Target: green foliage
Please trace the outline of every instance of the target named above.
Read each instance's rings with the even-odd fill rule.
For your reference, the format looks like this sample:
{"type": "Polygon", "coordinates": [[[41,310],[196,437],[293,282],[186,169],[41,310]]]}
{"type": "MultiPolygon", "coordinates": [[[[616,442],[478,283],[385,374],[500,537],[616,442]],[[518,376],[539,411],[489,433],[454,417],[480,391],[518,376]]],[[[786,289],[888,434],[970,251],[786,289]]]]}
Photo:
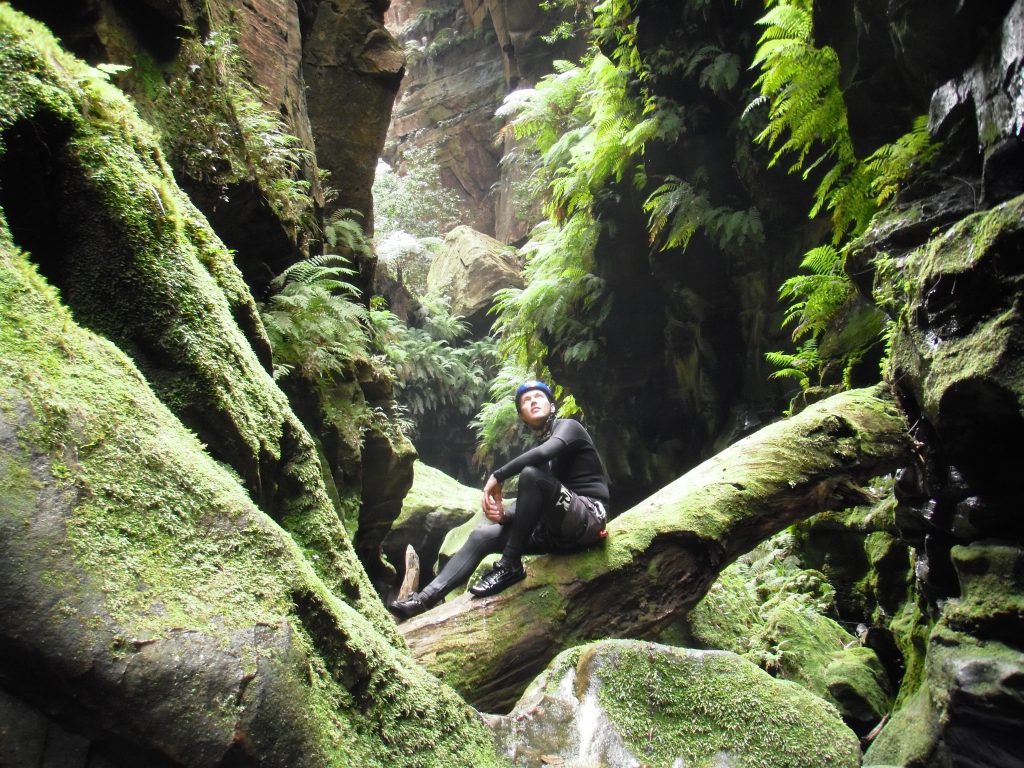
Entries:
{"type": "Polygon", "coordinates": [[[761,94],[747,109],[768,104],[768,124],[755,139],[775,150],[771,165],[784,156],[795,157],[789,171],[801,171],[805,179],[819,167],[823,169],[810,216],[830,210],[833,229],[832,244],[810,250],[801,266],[806,272],[784,282],[779,297],[790,302],[783,325],[794,325],[793,340],[802,344],[795,355],[781,352],[768,353],[769,362],[782,368],[774,376],[796,378],[804,389],[812,383],[812,372],[821,384],[829,371],[841,370],[841,383],[848,385],[853,367],[873,345],[883,342],[884,326],[878,313],[859,307],[854,286],[843,269],[846,244],[864,232],[880,207],[893,199],[911,172],[930,163],[939,148],[928,135],[926,118],[920,116],[906,135],[879,148],[865,160],[857,159],[849,133],[846,107],[839,81],[840,64],[835,50],[813,44],[813,0],[765,0],[766,13],[757,23],[764,28],[752,65],[762,69],[756,82],[761,94]]]}
{"type": "Polygon", "coordinates": [[[347,280],[355,273],[344,258],[334,255],[326,255],[294,263],[270,283],[275,292],[261,309],[261,315],[272,345],[276,378],[296,371],[306,378],[338,376],[348,369],[353,359],[367,359],[369,355],[369,341],[365,325],[368,319],[366,310],[358,301],[358,292],[347,280]]]}
{"type": "Polygon", "coordinates": [[[376,250],[380,265],[384,266],[392,275],[415,295],[421,297],[427,295],[427,280],[430,267],[443,245],[443,238],[427,237],[419,238],[405,232],[398,231],[376,240],[376,250]]]}
{"type": "Polygon", "coordinates": [[[374,252],[371,240],[367,238],[358,219],[362,217],[362,213],[354,209],[345,208],[335,211],[324,225],[323,230],[324,241],[335,251],[340,251],[347,256],[358,256],[372,258],[374,252]]]}
{"type": "Polygon", "coordinates": [[[764,234],[759,211],[754,207],[744,210],[712,206],[706,194],[697,190],[689,183],[671,175],[666,178],[666,182],[653,191],[643,205],[644,212],[649,215],[649,228],[651,243],[661,242],[662,250],[673,248],[685,248],[694,234],[702,227],[724,252],[738,254],[763,242],[764,234]]]}
{"type": "Polygon", "coordinates": [[[312,153],[302,147],[299,139],[289,133],[281,117],[265,109],[260,90],[245,78],[246,64],[235,40],[236,30],[224,28],[213,31],[204,41],[191,36],[182,38],[181,59],[184,70],[167,85],[168,113],[175,116],[175,123],[165,132],[169,153],[181,172],[196,180],[220,186],[226,196],[229,185],[248,179],[255,180],[269,205],[282,220],[312,230],[314,205],[310,195],[310,183],[302,178],[302,169],[315,163],[312,153]]]}
{"type": "Polygon", "coordinates": [[[446,300],[435,298],[426,302],[427,317],[423,329],[409,328],[377,301],[371,307],[369,315],[373,331],[373,347],[383,356],[394,371],[397,399],[407,411],[412,423],[411,435],[417,433],[427,424],[436,429],[443,429],[445,425],[467,419],[477,411],[486,396],[487,384],[497,363],[496,345],[491,338],[459,344],[468,336],[469,328],[462,318],[452,315],[446,300]]]}
{"type": "MultiPolygon", "coordinates": [[[[531,88],[512,92],[497,113],[519,142],[524,160],[532,160],[531,184],[533,197],[543,200],[546,220],[535,226],[524,249],[526,288],[501,292],[495,302],[501,351],[513,370],[546,371],[549,354],[568,364],[579,364],[602,354],[601,327],[610,311],[610,292],[594,271],[593,252],[601,232],[615,227],[601,213],[635,190],[644,196],[643,210],[649,215],[651,245],[663,249],[684,249],[695,232],[702,231],[727,254],[740,253],[764,240],[759,211],[716,204],[707,190],[707,171],[697,166],[684,178],[669,176],[656,186],[648,178],[644,163],[646,148],[653,143],[672,145],[701,119],[701,110],[654,94],[646,85],[655,78],[686,78],[716,97],[739,87],[741,56],[718,45],[688,40],[689,47],[678,56],[655,56],[643,63],[636,42],[635,4],[626,0],[605,0],[594,7],[590,49],[579,62],[555,61],[554,71],[531,88]]],[[[478,417],[478,429],[485,447],[505,441],[516,416],[495,418],[504,411],[499,400],[478,417]]],[[[690,0],[679,13],[698,24],[707,8],[701,0],[690,0]]],[[[567,4],[554,0],[549,5],[563,9],[567,4]]],[[[496,396],[505,397],[499,385],[496,396]]]]}
{"type": "Polygon", "coordinates": [[[502,353],[519,366],[534,368],[548,353],[550,344],[555,344],[567,358],[582,362],[595,352],[598,345],[593,331],[605,318],[609,308],[603,281],[586,269],[598,232],[597,224],[587,216],[575,216],[561,226],[544,221],[535,228],[528,243],[523,247],[525,287],[504,289],[496,294],[495,309],[497,317],[494,327],[501,340],[502,353]]]}
{"type": "Polygon", "coordinates": [[[822,361],[817,349],[817,342],[813,338],[798,346],[797,351],[793,354],[777,351],[766,353],[765,357],[770,364],[778,369],[771,374],[768,378],[777,379],[791,378],[797,381],[801,389],[805,389],[810,386],[812,373],[820,380],[821,376],[822,361]]]}
{"type": "Polygon", "coordinates": [[[436,147],[409,148],[402,156],[402,173],[397,173],[384,162],[379,162],[373,186],[375,232],[378,240],[385,239],[394,232],[404,232],[420,238],[442,235],[458,223],[460,199],[455,192],[444,187],[441,179],[436,147]]]}

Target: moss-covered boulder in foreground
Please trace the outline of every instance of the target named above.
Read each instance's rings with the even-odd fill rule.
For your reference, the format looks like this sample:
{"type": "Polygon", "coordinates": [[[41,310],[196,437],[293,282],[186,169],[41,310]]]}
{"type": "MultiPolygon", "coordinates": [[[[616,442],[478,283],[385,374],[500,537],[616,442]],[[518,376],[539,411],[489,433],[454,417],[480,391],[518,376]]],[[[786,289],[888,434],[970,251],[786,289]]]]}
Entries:
{"type": "Polygon", "coordinates": [[[357,559],[325,488],[313,442],[257,358],[240,325],[266,341],[254,302],[223,244],[174,181],[151,129],[103,74],[62,51],[47,29],[0,5],[0,194],[10,243],[27,252],[79,324],[110,340],[130,357],[154,394],[205,443],[210,454],[233,469],[256,504],[290,532],[334,594],[351,603],[384,633],[393,635],[393,626],[357,559]]]}
{"type": "MultiPolygon", "coordinates": [[[[392,766],[497,764],[486,731],[470,708],[393,646],[361,615],[331,592],[289,535],[254,505],[231,472],[216,462],[153,394],[132,362],[110,343],[81,328],[5,232],[0,232],[0,641],[5,709],[51,733],[66,732],[115,766],[141,765],[392,766]]],[[[0,750],[25,745],[5,737],[0,750]]]]}
{"type": "Polygon", "coordinates": [[[523,696],[510,715],[490,718],[500,746],[518,765],[533,768],[563,760],[568,765],[650,766],[698,768],[835,768],[860,765],[860,743],[831,706],[793,683],[776,680],[751,663],[729,652],[688,650],[638,641],[602,641],[562,652],[523,696]]]}
{"type": "Polygon", "coordinates": [[[47,31],[0,4],[0,169],[5,192],[0,217],[0,649],[0,765],[46,764],[57,747],[108,766],[500,766],[485,727],[458,696],[412,663],[361,569],[324,489],[312,441],[257,361],[234,320],[251,302],[223,247],[174,184],[149,131],[101,73],[62,53],[47,31]],[[45,150],[50,186],[11,176],[39,146],[45,150]],[[206,446],[184,425],[200,422],[207,409],[220,450],[206,446]],[[28,226],[48,218],[56,240],[28,226]],[[21,180],[27,184],[25,197],[8,193],[21,180]]]}

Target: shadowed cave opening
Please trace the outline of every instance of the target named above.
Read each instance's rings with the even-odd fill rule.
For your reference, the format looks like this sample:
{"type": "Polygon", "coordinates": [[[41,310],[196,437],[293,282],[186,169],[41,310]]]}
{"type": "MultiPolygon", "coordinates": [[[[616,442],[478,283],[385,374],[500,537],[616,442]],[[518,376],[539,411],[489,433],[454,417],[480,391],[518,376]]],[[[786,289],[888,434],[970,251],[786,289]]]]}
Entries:
{"type": "Polygon", "coordinates": [[[66,278],[67,249],[63,232],[57,221],[57,212],[63,148],[71,133],[71,126],[50,113],[43,112],[30,119],[21,119],[3,133],[2,140],[5,149],[0,159],[0,202],[15,244],[27,252],[43,276],[53,285],[60,289],[66,278]]]}

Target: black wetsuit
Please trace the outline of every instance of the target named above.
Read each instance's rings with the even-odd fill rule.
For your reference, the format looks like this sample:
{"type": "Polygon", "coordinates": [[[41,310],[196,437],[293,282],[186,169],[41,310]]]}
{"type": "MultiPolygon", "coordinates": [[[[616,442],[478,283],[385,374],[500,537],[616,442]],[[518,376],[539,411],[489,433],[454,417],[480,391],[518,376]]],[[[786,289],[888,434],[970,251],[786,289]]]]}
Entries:
{"type": "Polygon", "coordinates": [[[583,549],[597,542],[603,533],[609,495],[607,479],[599,456],[588,432],[578,421],[567,419],[555,419],[549,438],[493,472],[500,482],[518,473],[519,485],[517,500],[507,507],[503,523],[486,523],[475,528],[464,545],[448,562],[435,579],[420,592],[421,599],[434,603],[469,577],[486,554],[502,551],[504,558],[518,559],[524,554],[583,549]]]}

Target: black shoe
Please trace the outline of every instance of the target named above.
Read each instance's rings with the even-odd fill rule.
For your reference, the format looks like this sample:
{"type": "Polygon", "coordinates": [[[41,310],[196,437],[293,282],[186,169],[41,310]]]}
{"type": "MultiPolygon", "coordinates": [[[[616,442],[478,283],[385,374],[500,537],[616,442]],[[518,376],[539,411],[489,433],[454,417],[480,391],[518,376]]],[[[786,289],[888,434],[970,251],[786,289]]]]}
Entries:
{"type": "Polygon", "coordinates": [[[475,584],[469,588],[469,592],[476,597],[484,597],[496,594],[525,578],[526,572],[522,563],[506,564],[500,561],[475,584]]]}
{"type": "Polygon", "coordinates": [[[425,612],[431,607],[431,604],[423,600],[418,593],[413,592],[404,600],[395,600],[388,604],[389,611],[400,619],[408,619],[425,612]]]}

